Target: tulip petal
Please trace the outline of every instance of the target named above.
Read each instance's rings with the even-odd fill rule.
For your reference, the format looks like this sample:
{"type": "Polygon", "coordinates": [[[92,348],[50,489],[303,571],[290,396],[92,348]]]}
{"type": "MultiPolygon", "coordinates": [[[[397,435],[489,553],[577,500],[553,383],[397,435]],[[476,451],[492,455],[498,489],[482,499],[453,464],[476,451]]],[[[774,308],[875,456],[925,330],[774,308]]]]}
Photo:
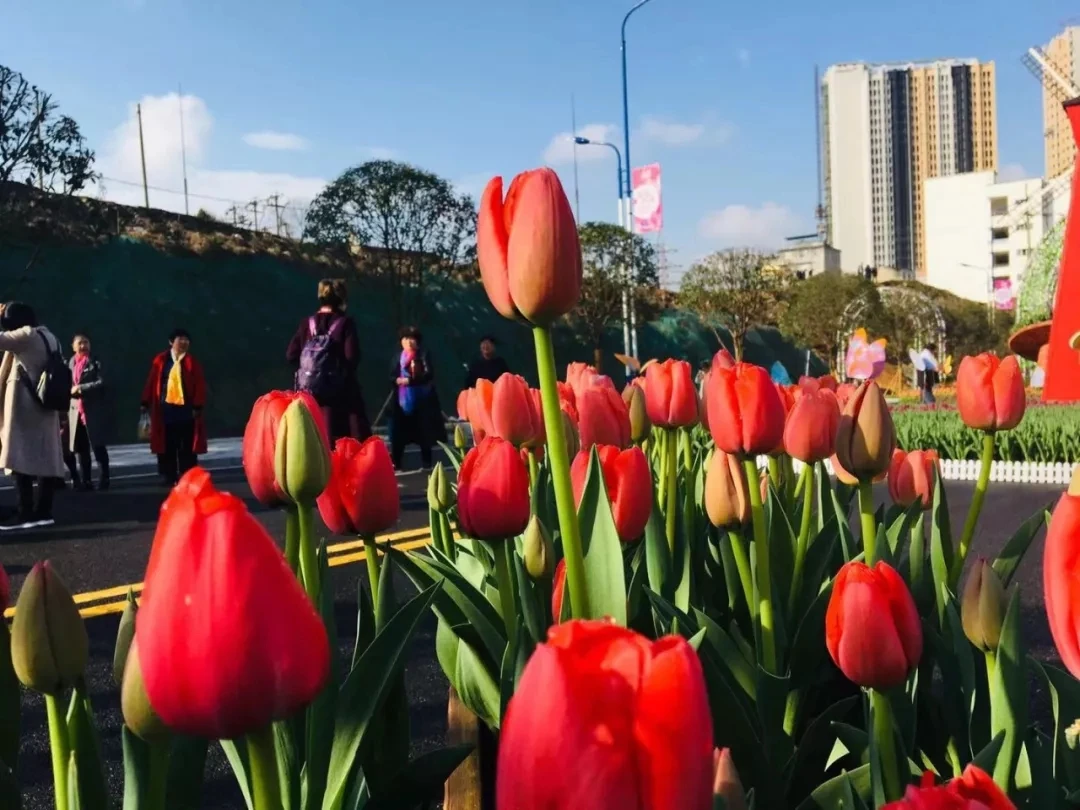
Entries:
{"type": "Polygon", "coordinates": [[[504,317],[515,319],[518,315],[510,294],[507,257],[509,240],[506,224],[502,194],[503,186],[502,178],[498,176],[491,179],[485,188],[481,200],[477,223],[477,257],[483,286],[494,308],[504,317]]]}
{"type": "Polygon", "coordinates": [[[1065,666],[1074,677],[1080,678],[1080,633],[1076,617],[1080,617],[1080,497],[1067,493],[1062,496],[1054,510],[1046,536],[1043,563],[1044,597],[1048,622],[1055,645],[1065,666]]]}
{"type": "Polygon", "coordinates": [[[999,361],[995,356],[988,354],[964,357],[957,372],[956,387],[957,407],[962,420],[970,427],[977,430],[994,430],[997,425],[993,387],[993,377],[999,361]]]}
{"type": "Polygon", "coordinates": [[[1015,356],[1010,355],[1001,362],[993,376],[993,390],[997,429],[1002,430],[1011,430],[1019,424],[1023,417],[1026,405],[1026,396],[1022,372],[1015,356]]]}

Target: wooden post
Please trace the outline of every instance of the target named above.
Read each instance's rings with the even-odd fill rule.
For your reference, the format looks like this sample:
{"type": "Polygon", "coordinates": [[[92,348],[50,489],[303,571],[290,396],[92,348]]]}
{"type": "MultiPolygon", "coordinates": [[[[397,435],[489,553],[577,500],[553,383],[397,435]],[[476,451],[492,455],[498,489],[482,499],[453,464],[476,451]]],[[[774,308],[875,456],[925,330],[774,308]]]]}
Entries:
{"type": "Polygon", "coordinates": [[[449,687],[447,740],[449,745],[471,744],[475,747],[473,751],[446,781],[443,806],[445,810],[483,810],[483,799],[482,724],[478,717],[463,704],[453,687],[449,687]]]}

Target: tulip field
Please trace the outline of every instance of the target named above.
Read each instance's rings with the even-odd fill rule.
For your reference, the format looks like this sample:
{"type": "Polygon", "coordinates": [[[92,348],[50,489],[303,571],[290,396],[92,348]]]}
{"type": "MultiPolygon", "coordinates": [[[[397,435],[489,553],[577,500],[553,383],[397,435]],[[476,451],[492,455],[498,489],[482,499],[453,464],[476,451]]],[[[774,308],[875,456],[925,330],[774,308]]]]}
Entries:
{"type": "MultiPolygon", "coordinates": [[[[222,746],[249,810],[420,810],[441,801],[452,810],[1066,810],[1080,797],[1080,608],[1080,470],[1052,512],[1018,517],[1014,532],[995,559],[969,559],[995,462],[1025,430],[1049,437],[1062,422],[1028,406],[1017,360],[982,353],[959,363],[955,415],[971,434],[981,469],[963,525],[953,525],[938,465],[943,448],[893,414],[875,381],[842,386],[829,376],[779,387],[765,369],[718,352],[700,387],[685,360],[656,359],[624,390],[589,366],[573,363],[560,380],[549,329],[577,305],[582,260],[569,205],[555,173],[544,168],[515,177],[503,201],[501,177],[491,181],[480,204],[477,250],[482,279],[493,306],[534,340],[540,387],[509,373],[460,393],[457,411],[472,426],[473,447],[460,429],[427,483],[431,545],[407,551],[375,542],[398,519],[400,503],[390,458],[381,440],[329,442],[320,409],[307,393],[270,392],[255,402],[244,440],[244,469],[255,497],[287,515],[284,552],[237,497],[219,491],[205,469],[187,473],[163,504],[140,599],[130,598],[116,647],[124,724],[124,796],[107,796],[92,706],[85,692],[86,632],[71,596],[48,562],[34,566],[18,594],[13,623],[0,631],[0,706],[18,713],[18,683],[45,695],[57,810],[167,809],[177,768],[196,786],[207,744],[222,746]],[[452,736],[473,741],[410,759],[404,656],[425,616],[437,623],[434,654],[447,680],[452,736]],[[336,655],[332,573],[315,514],[331,533],[354,537],[366,553],[355,648],[347,659],[336,655]],[[1027,657],[1015,573],[1045,527],[1043,601],[1061,667],[1027,657]],[[1035,726],[1028,717],[1031,682],[1051,696],[1051,722],[1035,726]],[[873,484],[885,482],[889,503],[876,504],[873,484]],[[397,574],[412,582],[415,593],[395,593],[397,574]]],[[[0,808],[18,807],[19,724],[0,722],[0,808]]]]}

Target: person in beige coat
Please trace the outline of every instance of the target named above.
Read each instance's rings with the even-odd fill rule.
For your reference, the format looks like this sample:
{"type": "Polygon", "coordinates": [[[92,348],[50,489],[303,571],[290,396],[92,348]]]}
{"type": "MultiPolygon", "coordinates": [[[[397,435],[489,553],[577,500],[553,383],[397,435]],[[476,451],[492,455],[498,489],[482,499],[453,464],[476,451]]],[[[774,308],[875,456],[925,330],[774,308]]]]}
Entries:
{"type": "Polygon", "coordinates": [[[60,351],[60,345],[56,337],[44,326],[39,326],[33,309],[22,301],[4,304],[0,314],[0,403],[0,467],[14,477],[18,499],[18,511],[14,518],[0,523],[1,530],[22,529],[53,524],[52,505],[55,480],[63,477],[64,470],[60,432],[60,412],[43,408],[24,377],[35,381],[46,367],[49,351],[60,351]],[[35,482],[38,496],[35,501],[35,482]]]}

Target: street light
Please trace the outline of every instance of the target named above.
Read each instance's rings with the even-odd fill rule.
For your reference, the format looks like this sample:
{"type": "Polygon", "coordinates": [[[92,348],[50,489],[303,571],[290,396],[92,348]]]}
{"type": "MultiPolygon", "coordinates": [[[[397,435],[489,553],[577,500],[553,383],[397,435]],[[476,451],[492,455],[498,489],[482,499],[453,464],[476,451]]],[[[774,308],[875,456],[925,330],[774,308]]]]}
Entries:
{"type": "Polygon", "coordinates": [[[960,262],[960,267],[982,271],[986,277],[987,287],[988,311],[988,322],[993,325],[994,317],[994,311],[996,307],[996,298],[993,285],[994,275],[994,271],[992,267],[986,267],[960,262]]]}
{"type": "Polygon", "coordinates": [[[622,156],[617,146],[609,142],[592,140],[588,138],[577,135],[574,139],[575,143],[579,145],[591,145],[607,147],[613,150],[616,154],[617,162],[618,220],[618,225],[624,226],[623,207],[623,189],[622,156]]]}

